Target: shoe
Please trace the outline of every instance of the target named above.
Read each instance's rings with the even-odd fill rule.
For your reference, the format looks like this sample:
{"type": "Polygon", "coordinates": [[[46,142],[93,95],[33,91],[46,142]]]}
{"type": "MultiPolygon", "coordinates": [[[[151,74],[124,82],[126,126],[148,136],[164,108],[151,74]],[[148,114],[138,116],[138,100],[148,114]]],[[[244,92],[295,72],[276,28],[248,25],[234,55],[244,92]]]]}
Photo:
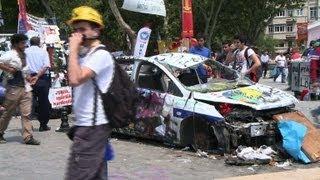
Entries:
{"type": "Polygon", "coordinates": [[[25,144],[30,145],[40,145],[40,142],[33,138],[32,138],[26,142],[25,143],[25,144]]]}
{"type": "Polygon", "coordinates": [[[0,144],[5,144],[7,142],[4,138],[2,134],[0,134],[0,144]]]}
{"type": "Polygon", "coordinates": [[[50,131],[52,129],[48,126],[44,126],[46,127],[39,127],[39,132],[48,131],[50,131]]]}

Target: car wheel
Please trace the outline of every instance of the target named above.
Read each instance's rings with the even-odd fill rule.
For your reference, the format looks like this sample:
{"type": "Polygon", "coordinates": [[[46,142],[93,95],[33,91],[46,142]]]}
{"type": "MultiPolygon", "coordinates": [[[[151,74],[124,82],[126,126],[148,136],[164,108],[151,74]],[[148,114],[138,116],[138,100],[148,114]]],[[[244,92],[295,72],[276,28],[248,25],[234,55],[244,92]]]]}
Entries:
{"type": "Polygon", "coordinates": [[[204,119],[200,117],[191,117],[189,118],[184,120],[181,125],[182,130],[181,131],[181,141],[183,145],[187,146],[191,146],[194,150],[199,150],[197,149],[208,151],[212,150],[217,144],[217,140],[211,127],[210,123],[208,122],[204,119]]]}

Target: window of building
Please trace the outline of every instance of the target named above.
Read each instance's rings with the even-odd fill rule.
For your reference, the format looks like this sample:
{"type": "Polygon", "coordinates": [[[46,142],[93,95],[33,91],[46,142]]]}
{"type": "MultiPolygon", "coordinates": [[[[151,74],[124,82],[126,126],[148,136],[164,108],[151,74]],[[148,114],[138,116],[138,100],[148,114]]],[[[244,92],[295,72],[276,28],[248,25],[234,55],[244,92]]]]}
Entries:
{"type": "Polygon", "coordinates": [[[285,15],[285,11],[280,11],[277,16],[280,17],[284,17],[285,15]]]}
{"type": "Polygon", "coordinates": [[[297,16],[303,16],[303,9],[297,9],[296,12],[297,16]]]}
{"type": "Polygon", "coordinates": [[[284,42],[280,42],[279,45],[278,43],[276,47],[285,47],[285,43],[284,42]]]}
{"type": "Polygon", "coordinates": [[[285,25],[275,25],[274,30],[274,32],[284,32],[285,30],[285,25]]]}
{"type": "Polygon", "coordinates": [[[269,32],[270,33],[274,32],[274,29],[272,25],[271,24],[268,28],[269,32]]]}
{"type": "Polygon", "coordinates": [[[310,7],[310,19],[317,19],[317,7],[310,7]]]}
{"type": "Polygon", "coordinates": [[[288,32],[292,32],[293,30],[293,26],[291,25],[287,25],[287,30],[288,32]]]}
{"type": "Polygon", "coordinates": [[[293,10],[287,10],[287,15],[291,17],[293,16],[293,10]]]}

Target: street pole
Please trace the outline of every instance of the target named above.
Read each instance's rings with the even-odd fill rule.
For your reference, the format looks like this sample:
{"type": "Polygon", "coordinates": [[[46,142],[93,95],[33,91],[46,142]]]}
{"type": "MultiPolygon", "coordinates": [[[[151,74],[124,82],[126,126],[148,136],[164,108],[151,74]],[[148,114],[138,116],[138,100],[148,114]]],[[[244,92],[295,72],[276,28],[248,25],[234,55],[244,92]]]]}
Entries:
{"type": "Polygon", "coordinates": [[[58,132],[68,132],[70,128],[68,121],[68,112],[66,107],[62,107],[61,112],[61,122],[60,127],[55,131],[58,132]]]}

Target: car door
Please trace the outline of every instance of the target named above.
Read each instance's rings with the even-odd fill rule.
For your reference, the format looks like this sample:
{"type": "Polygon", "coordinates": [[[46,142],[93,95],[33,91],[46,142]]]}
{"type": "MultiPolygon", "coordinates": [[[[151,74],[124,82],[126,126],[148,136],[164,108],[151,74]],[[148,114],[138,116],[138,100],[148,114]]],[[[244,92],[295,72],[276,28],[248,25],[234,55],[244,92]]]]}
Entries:
{"type": "Polygon", "coordinates": [[[165,67],[160,67],[154,64],[147,62],[143,62],[137,65],[136,76],[135,81],[137,85],[142,98],[139,104],[137,115],[138,120],[134,127],[135,135],[151,138],[161,139],[167,141],[174,142],[177,138],[178,124],[174,122],[173,116],[174,110],[173,112],[174,103],[179,99],[183,99],[183,94],[178,87],[170,77],[167,73],[163,69],[165,67]]]}

